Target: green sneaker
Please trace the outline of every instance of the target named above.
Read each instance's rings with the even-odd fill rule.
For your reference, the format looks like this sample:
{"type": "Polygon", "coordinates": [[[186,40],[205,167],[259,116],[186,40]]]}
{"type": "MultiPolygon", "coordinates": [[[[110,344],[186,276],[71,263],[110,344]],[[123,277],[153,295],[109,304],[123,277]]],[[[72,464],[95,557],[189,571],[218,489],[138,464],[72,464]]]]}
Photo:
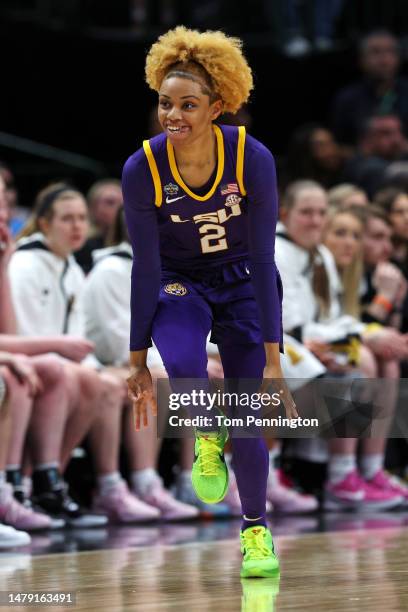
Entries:
{"type": "Polygon", "coordinates": [[[246,529],[240,534],[241,542],[241,551],[243,555],[243,560],[240,574],[241,578],[256,577],[274,577],[279,571],[279,562],[275,554],[272,538],[271,531],[263,526],[254,526],[246,529]]]}
{"type": "Polygon", "coordinates": [[[220,432],[209,433],[201,432],[203,433],[196,432],[195,451],[195,458],[192,469],[191,477],[194,490],[198,498],[204,502],[209,504],[218,503],[225,497],[228,487],[228,470],[225,461],[223,450],[228,437],[228,432],[226,427],[222,426],[220,432]]]}

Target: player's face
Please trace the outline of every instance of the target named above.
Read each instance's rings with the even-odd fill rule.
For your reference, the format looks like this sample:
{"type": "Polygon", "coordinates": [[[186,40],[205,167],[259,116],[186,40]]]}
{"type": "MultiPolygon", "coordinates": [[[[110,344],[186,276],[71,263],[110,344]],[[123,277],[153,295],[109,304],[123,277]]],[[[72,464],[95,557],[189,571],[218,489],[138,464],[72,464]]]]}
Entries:
{"type": "Polygon", "coordinates": [[[320,189],[309,188],[299,193],[293,206],[285,215],[284,220],[289,235],[295,243],[304,248],[309,250],[315,247],[321,243],[327,214],[327,201],[325,193],[320,189]]]}
{"type": "Polygon", "coordinates": [[[336,215],[330,224],[325,237],[325,243],[332,253],[338,267],[342,269],[351,264],[360,251],[362,244],[362,225],[360,221],[352,215],[346,212],[341,214],[336,215]]]}
{"type": "Polygon", "coordinates": [[[222,107],[220,100],[210,104],[210,97],[202,91],[202,86],[198,83],[186,78],[172,77],[163,81],[159,94],[158,117],[160,124],[170,141],[175,147],[192,142],[207,132],[211,127],[212,121],[221,113],[222,107]]]}
{"type": "Polygon", "coordinates": [[[389,216],[393,226],[393,230],[395,235],[404,240],[408,240],[408,196],[405,194],[400,194],[395,200],[393,204],[391,212],[389,216]]]}
{"type": "Polygon", "coordinates": [[[46,236],[50,247],[56,254],[65,257],[82,247],[86,239],[89,227],[88,218],[88,211],[86,203],[84,199],[78,196],[70,198],[65,200],[61,199],[56,201],[53,205],[53,214],[50,220],[41,219],[41,229],[46,236]]]}

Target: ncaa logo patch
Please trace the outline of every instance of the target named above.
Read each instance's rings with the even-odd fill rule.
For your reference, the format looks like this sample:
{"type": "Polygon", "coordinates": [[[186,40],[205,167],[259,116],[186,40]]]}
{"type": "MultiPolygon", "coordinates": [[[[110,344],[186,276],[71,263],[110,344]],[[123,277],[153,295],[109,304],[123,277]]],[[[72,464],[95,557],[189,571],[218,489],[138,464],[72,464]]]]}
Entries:
{"type": "Polygon", "coordinates": [[[171,196],[176,194],[179,190],[179,187],[176,185],[172,183],[170,183],[164,186],[164,191],[166,194],[171,196]]]}
{"type": "Polygon", "coordinates": [[[235,194],[231,194],[226,198],[225,205],[226,206],[232,206],[241,202],[242,198],[239,196],[235,194]]]}
{"type": "Polygon", "coordinates": [[[169,294],[178,296],[182,296],[186,295],[188,291],[186,287],[180,283],[176,282],[178,283],[171,283],[167,284],[164,288],[164,291],[169,294]]]}

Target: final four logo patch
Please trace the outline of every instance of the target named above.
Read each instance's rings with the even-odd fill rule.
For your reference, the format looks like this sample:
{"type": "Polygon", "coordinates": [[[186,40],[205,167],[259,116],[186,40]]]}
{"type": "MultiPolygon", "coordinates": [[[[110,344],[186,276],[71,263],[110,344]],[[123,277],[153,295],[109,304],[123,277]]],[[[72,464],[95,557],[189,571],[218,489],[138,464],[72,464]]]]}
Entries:
{"type": "Polygon", "coordinates": [[[170,183],[164,186],[164,191],[166,194],[171,196],[176,194],[179,190],[179,188],[177,185],[170,183]]]}
{"type": "Polygon", "coordinates": [[[232,206],[241,202],[242,198],[239,196],[235,194],[231,194],[226,198],[225,205],[226,206],[232,206]]]}
{"type": "Polygon", "coordinates": [[[187,294],[187,288],[183,285],[180,283],[169,283],[164,287],[164,291],[167,293],[172,295],[183,296],[187,294]]]}

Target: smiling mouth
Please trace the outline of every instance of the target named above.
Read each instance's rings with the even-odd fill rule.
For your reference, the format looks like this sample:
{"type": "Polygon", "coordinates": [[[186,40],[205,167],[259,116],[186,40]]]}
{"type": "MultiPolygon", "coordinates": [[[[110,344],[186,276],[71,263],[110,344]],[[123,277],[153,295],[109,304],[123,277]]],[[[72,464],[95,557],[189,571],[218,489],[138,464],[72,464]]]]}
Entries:
{"type": "Polygon", "coordinates": [[[189,127],[187,126],[176,126],[178,127],[172,126],[167,126],[167,130],[171,133],[174,134],[183,133],[189,130],[189,127]]]}

